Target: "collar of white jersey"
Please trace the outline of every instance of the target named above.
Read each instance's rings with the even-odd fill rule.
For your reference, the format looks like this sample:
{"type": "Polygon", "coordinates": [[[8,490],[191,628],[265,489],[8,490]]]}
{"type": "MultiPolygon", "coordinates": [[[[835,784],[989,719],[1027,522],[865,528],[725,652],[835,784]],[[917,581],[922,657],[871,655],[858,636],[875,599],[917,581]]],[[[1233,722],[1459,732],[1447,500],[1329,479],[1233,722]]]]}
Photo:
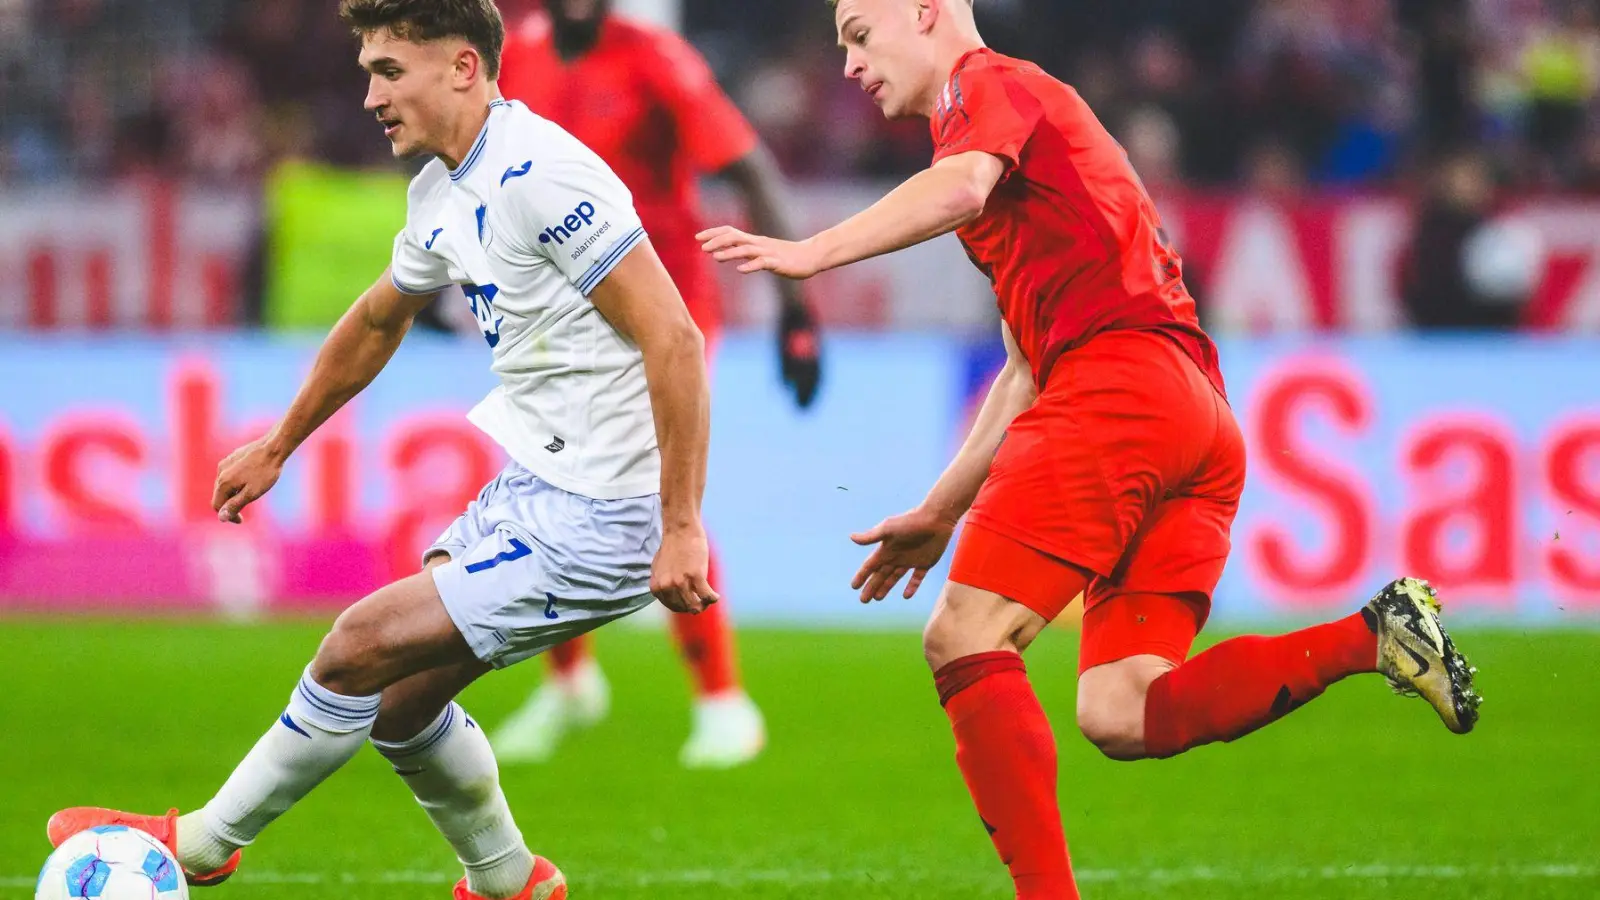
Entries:
{"type": "Polygon", "coordinates": [[[489,103],[489,115],[467,155],[458,167],[450,171],[451,182],[459,182],[470,173],[484,152],[490,127],[492,123],[494,111],[499,108],[509,108],[511,102],[498,98],[489,103]]]}

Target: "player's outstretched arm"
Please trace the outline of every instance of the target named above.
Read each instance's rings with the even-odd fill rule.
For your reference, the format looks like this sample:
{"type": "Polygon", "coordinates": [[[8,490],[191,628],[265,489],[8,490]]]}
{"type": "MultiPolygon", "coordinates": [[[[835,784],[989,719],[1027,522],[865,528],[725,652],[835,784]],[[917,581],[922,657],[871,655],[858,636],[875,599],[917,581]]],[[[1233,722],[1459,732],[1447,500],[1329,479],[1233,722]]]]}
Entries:
{"type": "Polygon", "coordinates": [[[220,463],[212,504],[221,521],[238,523],[242,509],[266,493],[276,482],[285,462],[307,437],[375,378],[395,353],[417,313],[429,303],[434,295],[410,295],[397,290],[387,269],[381,278],[354,303],[328,335],[308,376],[285,415],[267,435],[233,452],[220,463]]]}
{"type": "MultiPolygon", "coordinates": [[[[792,279],[779,279],[777,283],[781,307],[778,319],[778,340],[783,380],[791,389],[800,408],[806,409],[815,398],[821,379],[820,343],[816,315],[800,284],[792,279]]],[[[733,183],[742,195],[751,224],[757,232],[784,240],[791,240],[797,232],[786,210],[782,176],[770,151],[759,145],[718,173],[733,183]]]]}
{"type": "Polygon", "coordinates": [[[641,350],[662,461],[661,489],[663,541],[652,572],[652,593],[671,610],[698,613],[719,599],[708,583],[709,549],[700,514],[706,478],[710,414],[709,385],[704,356],[704,339],[651,244],[647,240],[628,253],[588,296],[603,316],[641,350]]]}
{"type": "Polygon", "coordinates": [[[1030,367],[1007,327],[1001,325],[1008,359],[992,386],[961,449],[918,508],[886,520],[866,532],[851,537],[859,545],[877,545],[851,583],[863,603],[883,599],[908,572],[911,576],[902,596],[912,598],[930,569],[939,561],[957,522],[970,509],[987,474],[1004,434],[1012,420],[1035,401],[1037,394],[1030,367]]]}
{"type": "Polygon", "coordinates": [[[771,271],[786,278],[805,279],[828,270],[909,247],[952,231],[977,218],[1006,171],[1005,162],[990,153],[974,151],[945,157],[910,179],[867,210],[804,241],[794,242],[743,232],[724,225],[697,234],[703,250],[722,262],[739,262],[740,273],[771,271]]]}

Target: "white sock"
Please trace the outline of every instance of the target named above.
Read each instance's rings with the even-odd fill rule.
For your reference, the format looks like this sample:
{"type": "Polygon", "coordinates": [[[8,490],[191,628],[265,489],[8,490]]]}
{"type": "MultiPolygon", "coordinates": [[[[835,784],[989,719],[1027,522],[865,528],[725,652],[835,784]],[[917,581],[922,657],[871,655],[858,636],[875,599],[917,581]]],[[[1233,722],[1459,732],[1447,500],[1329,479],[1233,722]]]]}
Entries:
{"type": "Polygon", "coordinates": [[[235,849],[250,844],[263,829],[353,757],[367,739],[379,710],[380,696],[344,697],[315,683],[308,668],[290,698],[287,710],[256,744],[209,803],[201,809],[179,818],[177,830],[177,857],[186,870],[204,874],[222,866],[235,849]]]}
{"type": "Polygon", "coordinates": [[[456,703],[451,703],[432,724],[410,740],[399,742],[371,742],[390,761],[466,868],[469,890],[492,900],[515,897],[526,885],[533,870],[533,857],[514,821],[498,779],[498,768],[489,742],[477,724],[456,703]]]}

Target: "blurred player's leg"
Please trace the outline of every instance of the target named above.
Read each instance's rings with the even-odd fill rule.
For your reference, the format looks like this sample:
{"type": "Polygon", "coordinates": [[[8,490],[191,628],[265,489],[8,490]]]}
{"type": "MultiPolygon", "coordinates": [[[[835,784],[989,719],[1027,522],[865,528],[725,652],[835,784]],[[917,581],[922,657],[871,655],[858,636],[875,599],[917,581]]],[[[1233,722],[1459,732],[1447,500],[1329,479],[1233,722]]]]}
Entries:
{"type": "MultiPolygon", "coordinates": [[[[728,768],[753,760],[764,749],[766,737],[764,720],[759,709],[747,695],[740,682],[732,626],[724,603],[717,603],[698,615],[676,614],[670,617],[673,633],[684,661],[689,668],[695,694],[692,732],[680,754],[680,761],[689,768],[728,768]]],[[[721,592],[722,586],[716,552],[712,547],[709,579],[714,589],[721,592]]]]}
{"type": "Polygon", "coordinates": [[[1057,800],[1057,749],[1052,729],[1032,688],[1020,654],[1054,615],[1082,591],[1089,577],[1075,568],[969,525],[959,544],[948,582],[925,632],[924,649],[956,739],[957,760],[983,824],[1014,881],[1018,900],[1059,900],[1078,897],[1057,800]],[[1029,605],[961,582],[967,573],[990,584],[1016,578],[1015,594],[1028,597],[1029,605]]]}
{"type": "Polygon", "coordinates": [[[586,634],[557,646],[550,653],[553,664],[551,674],[562,699],[566,724],[582,728],[592,727],[605,719],[610,712],[611,698],[610,686],[593,654],[591,639],[586,634]]]}
{"type": "MultiPolygon", "coordinates": [[[[682,659],[689,669],[696,699],[706,699],[741,689],[730,624],[724,605],[719,602],[698,615],[676,614],[670,616],[672,631],[682,659]]],[[[722,591],[722,581],[716,549],[713,544],[710,549],[709,579],[714,589],[722,591]]]]}
{"type": "Polygon", "coordinates": [[[490,667],[477,661],[470,664],[440,668],[406,679],[384,691],[379,716],[372,734],[372,744],[388,759],[465,867],[468,889],[474,894],[492,900],[515,897],[524,891],[535,871],[536,857],[527,849],[502,792],[493,751],[478,725],[451,699],[490,667]]]}
{"type": "Polygon", "coordinates": [[[558,678],[572,674],[583,661],[592,657],[589,644],[589,638],[585,635],[570,640],[554,648],[547,654],[550,673],[558,678]]]}
{"type": "Polygon", "coordinates": [[[610,711],[610,687],[598,663],[591,654],[589,637],[584,635],[559,644],[546,654],[551,660],[544,681],[530,693],[523,705],[495,729],[492,742],[501,759],[509,763],[542,763],[552,758],[569,729],[591,727],[604,719],[610,711]]]}
{"type": "MultiPolygon", "coordinates": [[[[690,671],[694,696],[691,734],[680,752],[680,763],[691,768],[729,768],[754,760],[765,747],[766,732],[763,714],[743,689],[738,666],[734,635],[725,600],[696,615],[674,615],[670,617],[673,634],[682,658],[690,671]]],[[[713,371],[720,333],[720,298],[713,284],[705,284],[686,290],[686,300],[704,337],[708,374],[713,371]]],[[[710,584],[726,598],[718,556],[714,543],[711,547],[709,575],[710,584]]]]}

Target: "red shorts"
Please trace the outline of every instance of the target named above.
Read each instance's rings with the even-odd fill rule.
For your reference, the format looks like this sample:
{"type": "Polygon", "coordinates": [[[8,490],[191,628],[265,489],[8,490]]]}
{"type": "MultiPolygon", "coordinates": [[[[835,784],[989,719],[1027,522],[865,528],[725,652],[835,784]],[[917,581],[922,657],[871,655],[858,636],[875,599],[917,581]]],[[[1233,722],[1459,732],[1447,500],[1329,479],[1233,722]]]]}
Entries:
{"type": "Polygon", "coordinates": [[[1174,341],[1154,332],[1118,331],[1103,334],[1060,358],[1039,400],[1012,422],[970,513],[952,562],[951,581],[1002,594],[1052,621],[1083,590],[1085,609],[1080,669],[1148,652],[1181,662],[1209,613],[1211,595],[1225,565],[1245,472],[1244,439],[1229,407],[1200,369],[1174,341]]]}

